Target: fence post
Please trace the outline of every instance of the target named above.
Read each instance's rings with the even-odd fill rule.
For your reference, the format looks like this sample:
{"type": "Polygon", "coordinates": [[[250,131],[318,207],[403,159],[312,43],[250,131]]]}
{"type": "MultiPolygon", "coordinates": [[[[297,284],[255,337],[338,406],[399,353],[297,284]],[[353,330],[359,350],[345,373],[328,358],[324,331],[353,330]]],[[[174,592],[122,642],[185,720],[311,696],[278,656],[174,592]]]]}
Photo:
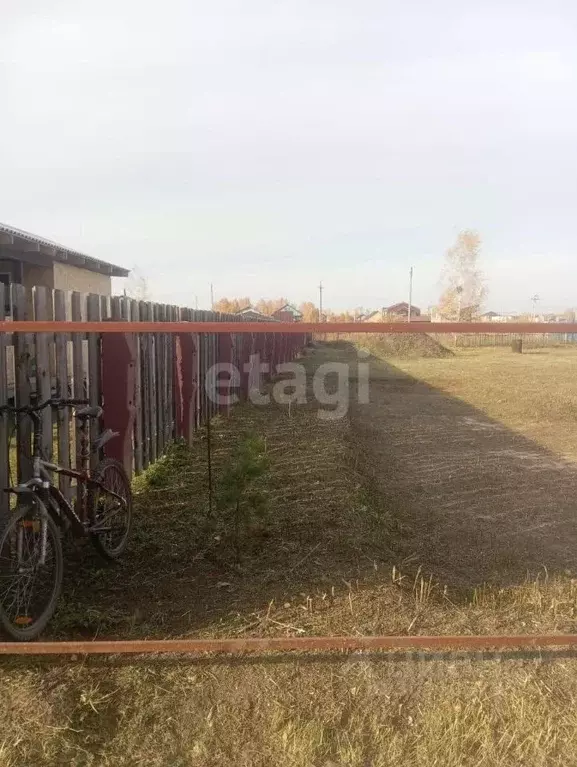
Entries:
{"type": "Polygon", "coordinates": [[[102,337],[102,391],[104,407],[104,418],[105,426],[119,432],[119,437],[111,441],[107,447],[108,455],[118,460],[123,464],[128,476],[132,477],[133,463],[133,435],[135,419],[136,373],[135,367],[137,358],[135,333],[105,333],[102,337]]]}

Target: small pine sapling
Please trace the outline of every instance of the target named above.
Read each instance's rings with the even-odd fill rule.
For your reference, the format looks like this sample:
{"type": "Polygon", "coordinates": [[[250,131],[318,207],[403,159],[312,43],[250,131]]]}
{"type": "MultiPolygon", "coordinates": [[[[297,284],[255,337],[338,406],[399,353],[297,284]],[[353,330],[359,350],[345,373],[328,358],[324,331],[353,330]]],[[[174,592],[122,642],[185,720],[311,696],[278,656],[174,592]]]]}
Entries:
{"type": "Polygon", "coordinates": [[[241,524],[247,525],[256,517],[262,517],[266,511],[267,499],[265,493],[254,483],[266,475],[269,468],[269,461],[266,451],[266,441],[261,437],[254,434],[248,434],[240,442],[234,453],[230,464],[225,470],[220,481],[218,505],[227,515],[231,514],[234,531],[234,544],[237,565],[240,561],[240,532],[241,524]]]}

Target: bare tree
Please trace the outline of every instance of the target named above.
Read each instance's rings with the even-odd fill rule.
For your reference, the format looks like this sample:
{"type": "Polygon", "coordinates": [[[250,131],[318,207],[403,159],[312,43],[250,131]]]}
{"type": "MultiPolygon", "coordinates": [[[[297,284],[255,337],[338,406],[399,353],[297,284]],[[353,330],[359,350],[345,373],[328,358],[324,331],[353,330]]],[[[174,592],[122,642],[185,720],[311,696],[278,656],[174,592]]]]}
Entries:
{"type": "Polygon", "coordinates": [[[441,279],[442,289],[439,305],[440,314],[449,319],[470,321],[478,315],[487,295],[487,289],[482,271],[478,268],[481,252],[481,239],[477,232],[470,230],[463,230],[459,234],[455,243],[447,252],[445,263],[441,279]]]}
{"type": "Polygon", "coordinates": [[[148,288],[147,280],[138,267],[134,267],[127,278],[125,285],[125,292],[127,296],[134,299],[143,301],[150,300],[150,294],[148,288]]]}

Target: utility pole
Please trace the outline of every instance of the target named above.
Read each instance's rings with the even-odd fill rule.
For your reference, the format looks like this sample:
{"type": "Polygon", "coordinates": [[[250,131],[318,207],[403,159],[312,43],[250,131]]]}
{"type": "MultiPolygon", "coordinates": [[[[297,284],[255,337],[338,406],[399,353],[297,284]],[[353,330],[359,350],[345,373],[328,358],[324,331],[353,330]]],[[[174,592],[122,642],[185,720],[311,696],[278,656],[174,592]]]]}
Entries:
{"type": "Polygon", "coordinates": [[[532,301],[533,305],[533,312],[532,317],[533,315],[533,320],[535,320],[537,311],[537,302],[540,301],[540,295],[536,294],[532,296],[530,300],[532,301]]]}
{"type": "Polygon", "coordinates": [[[407,321],[411,323],[412,305],[413,279],[413,268],[411,265],[409,273],[409,293],[408,310],[407,321]]]}
{"type": "Polygon", "coordinates": [[[211,281],[210,286],[210,290],[211,306],[211,310],[213,309],[214,305],[214,295],[213,284],[211,281]]]}
{"type": "Polygon", "coordinates": [[[319,284],[319,322],[323,322],[323,287],[322,280],[319,284]]]}

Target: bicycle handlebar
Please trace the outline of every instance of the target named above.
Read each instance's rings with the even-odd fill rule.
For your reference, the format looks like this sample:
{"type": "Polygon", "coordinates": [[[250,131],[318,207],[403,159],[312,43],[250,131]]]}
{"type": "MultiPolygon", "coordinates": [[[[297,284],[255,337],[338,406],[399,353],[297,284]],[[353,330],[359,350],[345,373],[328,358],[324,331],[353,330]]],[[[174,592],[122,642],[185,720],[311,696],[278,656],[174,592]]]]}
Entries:
{"type": "Polygon", "coordinates": [[[84,406],[89,405],[89,400],[72,398],[68,399],[64,398],[50,398],[36,405],[29,405],[18,407],[7,405],[0,406],[0,413],[7,412],[17,414],[32,414],[37,413],[49,406],[59,407],[76,406],[84,406]]]}

